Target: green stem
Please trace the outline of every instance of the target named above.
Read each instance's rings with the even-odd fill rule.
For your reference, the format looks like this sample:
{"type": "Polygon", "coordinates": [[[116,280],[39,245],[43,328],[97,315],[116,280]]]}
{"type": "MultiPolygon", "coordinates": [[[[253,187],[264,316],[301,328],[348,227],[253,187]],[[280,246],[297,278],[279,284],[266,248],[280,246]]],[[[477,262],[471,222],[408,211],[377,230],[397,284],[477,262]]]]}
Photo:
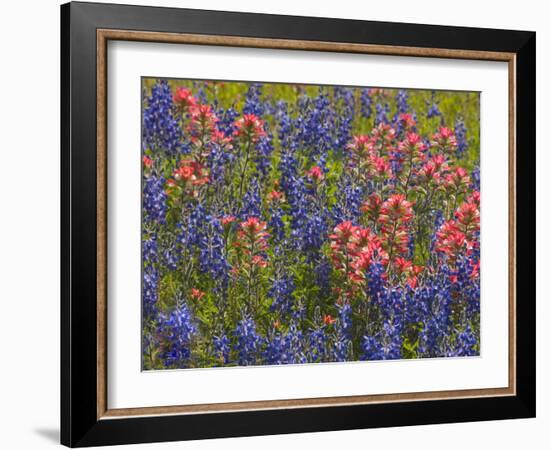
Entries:
{"type": "Polygon", "coordinates": [[[242,201],[242,192],[243,190],[245,177],[250,155],[251,141],[253,140],[249,139],[248,140],[246,150],[246,155],[245,160],[242,171],[241,176],[239,191],[239,201],[243,202],[242,201]]]}

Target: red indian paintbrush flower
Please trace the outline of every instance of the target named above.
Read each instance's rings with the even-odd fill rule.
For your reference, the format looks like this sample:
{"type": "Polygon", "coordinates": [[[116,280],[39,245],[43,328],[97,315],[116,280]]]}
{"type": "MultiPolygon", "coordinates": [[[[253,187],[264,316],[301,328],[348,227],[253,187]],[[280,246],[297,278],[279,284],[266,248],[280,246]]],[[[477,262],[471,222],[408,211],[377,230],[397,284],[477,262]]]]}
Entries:
{"type": "Polygon", "coordinates": [[[226,148],[226,150],[230,150],[232,147],[231,145],[232,139],[230,136],[226,136],[222,131],[219,131],[216,127],[211,133],[211,142],[218,145],[227,147],[226,148]]]}
{"type": "Polygon", "coordinates": [[[465,234],[461,232],[456,228],[451,231],[446,230],[445,233],[437,233],[438,243],[436,249],[450,257],[454,260],[464,247],[467,243],[465,234]]]}
{"type": "Polygon", "coordinates": [[[419,182],[423,184],[428,184],[431,182],[438,184],[440,180],[440,175],[432,161],[429,161],[418,170],[417,174],[419,178],[419,182]]]}
{"type": "Polygon", "coordinates": [[[336,226],[333,233],[329,236],[331,240],[331,257],[335,268],[346,276],[348,280],[355,284],[365,283],[367,279],[366,275],[373,261],[377,261],[386,265],[387,259],[387,253],[383,250],[380,239],[368,228],[364,228],[359,226],[354,226],[350,221],[345,221],[336,226]]]}
{"type": "Polygon", "coordinates": [[[328,326],[332,325],[337,321],[329,314],[325,314],[323,318],[323,323],[328,326]]]}
{"type": "Polygon", "coordinates": [[[205,292],[200,290],[196,288],[192,288],[191,291],[191,297],[198,300],[201,300],[206,294],[205,292]]]}
{"type": "Polygon", "coordinates": [[[461,167],[457,167],[455,170],[446,175],[445,180],[445,186],[448,190],[458,192],[462,191],[467,189],[470,183],[470,178],[466,170],[461,167]]]}
{"type": "Polygon", "coordinates": [[[191,108],[190,111],[192,120],[202,123],[206,123],[213,124],[218,121],[218,120],[213,111],[210,105],[198,104],[191,108]]]}
{"type": "Polygon", "coordinates": [[[396,130],[389,125],[384,123],[380,123],[377,127],[373,129],[371,141],[372,141],[372,150],[376,152],[381,155],[386,155],[394,150],[394,141],[396,137],[396,130]]]}
{"type": "Polygon", "coordinates": [[[347,244],[353,235],[356,228],[351,221],[345,221],[337,225],[334,229],[334,233],[330,235],[330,239],[334,241],[340,245],[343,244],[347,244]]]}
{"type": "Polygon", "coordinates": [[[323,172],[321,168],[317,166],[313,166],[310,170],[306,172],[307,177],[317,182],[322,180],[324,176],[323,172]]]}
{"type": "Polygon", "coordinates": [[[474,236],[471,234],[478,230],[479,230],[480,222],[480,214],[478,206],[474,203],[465,202],[460,205],[455,214],[457,222],[457,226],[464,234],[470,238],[474,236]]]}
{"type": "Polygon", "coordinates": [[[352,160],[357,163],[359,160],[364,159],[368,157],[372,148],[371,142],[371,138],[367,135],[358,135],[353,137],[351,142],[347,144],[346,148],[352,153],[352,160]]]}
{"type": "Polygon", "coordinates": [[[454,132],[452,129],[445,127],[441,127],[438,132],[433,135],[431,142],[432,147],[439,149],[446,153],[451,153],[456,151],[457,147],[457,140],[454,132]]]}
{"type": "Polygon", "coordinates": [[[408,222],[412,219],[413,213],[412,207],[413,203],[409,201],[407,201],[405,195],[401,194],[394,194],[381,205],[379,221],[384,225],[398,221],[402,223],[408,222]]]}
{"type": "Polygon", "coordinates": [[[463,211],[458,216],[462,222],[455,220],[449,220],[443,224],[436,233],[436,251],[446,256],[450,263],[454,264],[461,253],[467,255],[472,254],[474,248],[479,245],[477,240],[476,233],[479,229],[478,216],[472,204],[468,204],[469,206],[462,208],[464,204],[458,209],[463,211]]]}
{"type": "Polygon", "coordinates": [[[190,89],[182,87],[178,87],[173,96],[173,100],[177,107],[183,110],[196,105],[197,103],[196,99],[193,96],[190,89]]]}
{"type": "Polygon", "coordinates": [[[153,164],[153,160],[146,155],[144,155],[142,160],[143,164],[146,168],[151,168],[153,164]]]}
{"type": "Polygon", "coordinates": [[[381,205],[378,221],[381,225],[381,229],[384,247],[388,254],[388,258],[390,261],[398,254],[403,254],[407,252],[409,241],[409,223],[413,217],[412,202],[408,201],[404,194],[394,194],[381,205]]]}
{"type": "Polygon", "coordinates": [[[424,267],[412,264],[412,261],[406,259],[402,257],[396,257],[393,263],[393,268],[394,266],[397,276],[404,277],[409,287],[414,289],[418,285],[418,281],[417,277],[424,269],[424,267]]]}
{"type": "Polygon", "coordinates": [[[430,160],[430,161],[434,166],[435,170],[438,171],[445,172],[449,170],[449,168],[448,164],[444,155],[440,154],[436,155],[434,155],[430,160]]]}
{"type": "Polygon", "coordinates": [[[268,263],[264,256],[260,255],[254,255],[252,259],[252,265],[263,268],[267,267],[268,263]]]}
{"type": "Polygon", "coordinates": [[[476,204],[479,209],[480,206],[480,199],[481,201],[480,192],[478,191],[474,191],[467,199],[466,201],[469,203],[472,203],[476,204]]]}
{"type": "Polygon", "coordinates": [[[382,204],[382,199],[378,193],[374,192],[368,198],[362,205],[360,209],[362,212],[366,213],[369,219],[374,222],[378,220],[379,215],[382,204]]]}
{"type": "Polygon", "coordinates": [[[182,181],[186,182],[190,180],[194,177],[194,171],[193,167],[189,166],[182,166],[180,167],[174,171],[174,179],[178,181],[182,181]]]}
{"type": "Polygon", "coordinates": [[[407,113],[403,113],[399,115],[399,121],[406,127],[404,128],[409,130],[413,128],[416,124],[416,122],[412,114],[407,113]]]}
{"type": "Polygon", "coordinates": [[[234,130],[234,135],[240,137],[244,137],[250,139],[254,142],[260,138],[266,135],[264,128],[264,121],[259,118],[253,114],[244,114],[244,116],[234,122],[235,132],[234,130]]]}
{"type": "Polygon", "coordinates": [[[238,241],[234,243],[234,246],[242,251],[246,258],[242,263],[242,267],[247,270],[252,270],[253,267],[266,268],[268,263],[264,253],[268,246],[267,241],[269,234],[265,231],[267,227],[267,223],[255,217],[250,217],[245,221],[241,222],[237,233],[238,241]]]}
{"type": "Polygon", "coordinates": [[[284,193],[276,190],[271,190],[267,195],[267,199],[274,202],[279,202],[284,201],[284,193]]]}
{"type": "Polygon", "coordinates": [[[221,216],[220,222],[221,220],[222,225],[225,226],[230,224],[236,221],[236,217],[231,215],[226,215],[222,217],[221,216]]]}
{"type": "Polygon", "coordinates": [[[204,144],[206,140],[211,139],[212,133],[215,133],[218,120],[213,111],[210,105],[197,104],[189,107],[190,117],[190,121],[187,128],[188,131],[191,136],[191,140],[195,143],[199,142],[199,143],[204,144]]]}
{"type": "Polygon", "coordinates": [[[240,246],[249,251],[256,250],[265,250],[267,247],[267,243],[266,239],[269,235],[266,231],[267,223],[258,219],[257,217],[251,217],[240,223],[240,228],[238,232],[238,237],[241,241],[240,246]]]}
{"type": "Polygon", "coordinates": [[[399,160],[410,160],[413,162],[422,161],[426,159],[424,153],[426,149],[426,146],[423,142],[421,136],[413,132],[406,133],[405,139],[401,142],[398,145],[399,160]]]}
{"type": "Polygon", "coordinates": [[[184,192],[186,194],[195,197],[198,195],[197,187],[204,185],[210,182],[210,178],[206,169],[203,165],[195,161],[189,160],[182,160],[179,167],[174,170],[173,177],[167,180],[168,189],[166,191],[169,196],[173,194],[184,192]]]}
{"type": "Polygon", "coordinates": [[[380,157],[373,155],[370,158],[371,165],[371,169],[370,173],[372,177],[385,179],[391,177],[391,165],[384,157],[380,157]]]}
{"type": "Polygon", "coordinates": [[[243,232],[253,234],[251,235],[256,235],[263,232],[266,228],[267,225],[266,222],[261,221],[256,217],[251,217],[241,223],[240,225],[243,232]]]}

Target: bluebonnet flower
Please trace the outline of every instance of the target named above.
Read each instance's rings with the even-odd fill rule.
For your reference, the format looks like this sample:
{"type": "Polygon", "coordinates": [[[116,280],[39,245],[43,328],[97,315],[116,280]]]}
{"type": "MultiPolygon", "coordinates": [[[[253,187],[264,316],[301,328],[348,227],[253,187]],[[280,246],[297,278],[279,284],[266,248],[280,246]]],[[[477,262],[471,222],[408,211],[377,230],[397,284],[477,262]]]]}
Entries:
{"type": "Polygon", "coordinates": [[[471,172],[472,188],[477,191],[480,191],[480,183],[481,179],[480,174],[480,169],[479,165],[475,166],[471,172]]]}
{"type": "Polygon", "coordinates": [[[376,113],[374,122],[375,126],[377,126],[381,124],[389,124],[390,122],[388,115],[390,112],[390,108],[389,104],[385,103],[385,104],[378,103],[375,105],[376,113]]]}
{"type": "Polygon", "coordinates": [[[159,259],[157,237],[155,232],[148,235],[144,233],[142,239],[142,259],[143,263],[142,282],[143,317],[146,319],[155,315],[157,311],[158,291],[160,279],[160,275],[158,265],[159,259]]]}
{"type": "Polygon", "coordinates": [[[285,192],[287,199],[292,198],[296,196],[300,196],[306,192],[305,185],[300,192],[296,191],[296,185],[300,177],[298,173],[298,162],[295,157],[294,146],[282,149],[279,170],[281,172],[280,185],[281,189],[285,192]]]}
{"type": "Polygon", "coordinates": [[[245,104],[243,108],[243,114],[253,114],[258,117],[264,116],[265,111],[265,107],[261,98],[263,85],[258,83],[253,83],[249,85],[247,93],[246,92],[245,104]]]}
{"type": "Polygon", "coordinates": [[[443,122],[443,117],[441,112],[439,108],[438,102],[436,100],[435,92],[432,92],[431,101],[427,101],[426,103],[428,107],[427,114],[426,113],[427,118],[440,117],[441,121],[442,124],[443,122]]]}
{"type": "Polygon", "coordinates": [[[309,349],[308,356],[311,362],[318,362],[325,361],[329,359],[329,340],[328,336],[326,332],[326,326],[323,325],[311,330],[308,334],[308,345],[309,349]]]}
{"type": "Polygon", "coordinates": [[[303,249],[306,244],[304,238],[307,233],[306,228],[308,225],[308,216],[307,187],[304,178],[298,174],[298,162],[295,157],[295,153],[292,146],[289,148],[283,148],[279,168],[280,173],[281,171],[280,187],[285,194],[289,207],[288,215],[290,216],[292,244],[295,248],[303,249]]]}
{"type": "Polygon", "coordinates": [[[262,207],[262,203],[260,195],[260,187],[257,178],[253,178],[248,189],[245,194],[243,198],[243,204],[242,209],[240,213],[240,219],[245,220],[251,217],[261,217],[262,213],[261,209],[262,207]]]}
{"type": "Polygon", "coordinates": [[[163,256],[162,260],[163,264],[167,269],[172,270],[176,270],[178,262],[179,262],[181,253],[179,251],[174,245],[170,247],[165,249],[162,255],[163,256]]]}
{"type": "Polygon", "coordinates": [[[333,220],[335,224],[348,220],[357,223],[358,218],[361,213],[360,208],[363,198],[364,193],[362,187],[355,183],[349,174],[343,174],[339,182],[337,194],[337,201],[332,210],[333,220]]]}
{"type": "Polygon", "coordinates": [[[226,169],[233,159],[233,154],[221,145],[217,144],[210,145],[210,153],[208,154],[207,165],[210,170],[210,174],[209,175],[211,184],[216,185],[219,189],[223,189],[224,184],[226,180],[226,169]]]}
{"type": "Polygon", "coordinates": [[[165,223],[167,207],[166,204],[167,197],[164,189],[165,179],[152,173],[145,178],[145,181],[143,191],[143,201],[144,221],[161,224],[165,223]]]}
{"type": "MultiPolygon", "coordinates": [[[[326,211],[318,209],[308,198],[309,192],[305,179],[299,173],[299,164],[295,156],[297,141],[291,138],[293,127],[292,120],[288,114],[285,105],[280,105],[279,120],[279,139],[282,145],[281,159],[279,165],[279,171],[281,172],[280,187],[285,194],[289,207],[290,224],[292,241],[294,247],[301,250],[312,249],[318,250],[327,231],[326,211]]],[[[327,99],[321,94],[315,101],[316,108],[307,123],[299,123],[298,135],[300,136],[299,141],[311,144],[310,139],[315,143],[315,149],[311,153],[322,159],[327,149],[328,136],[319,121],[319,109],[323,108],[327,99]]],[[[309,100],[303,97],[302,104],[307,105],[309,100]]]]}
{"type": "Polygon", "coordinates": [[[295,364],[308,362],[304,352],[304,337],[302,332],[296,328],[296,326],[293,322],[286,333],[282,333],[278,331],[273,332],[267,342],[264,354],[267,364],[295,364]]]}
{"type": "Polygon", "coordinates": [[[332,346],[332,357],[335,362],[342,362],[347,361],[350,357],[350,341],[340,334],[336,334],[332,346]]]}
{"type": "Polygon", "coordinates": [[[364,336],[362,348],[363,352],[362,360],[390,360],[399,359],[402,357],[401,348],[401,337],[399,331],[398,322],[389,320],[384,322],[382,331],[373,336],[364,336]]]}
{"type": "Polygon", "coordinates": [[[325,211],[312,207],[309,212],[307,220],[304,225],[302,237],[303,241],[302,245],[304,249],[308,251],[308,255],[311,256],[311,252],[316,253],[321,247],[324,241],[326,241],[328,234],[328,225],[325,211]]]}
{"type": "Polygon", "coordinates": [[[276,243],[281,244],[285,237],[285,225],[283,220],[284,212],[280,205],[271,205],[270,210],[270,218],[268,222],[269,226],[271,230],[271,234],[276,243]]]}
{"type": "Polygon", "coordinates": [[[332,266],[329,261],[327,257],[323,255],[316,261],[315,268],[316,283],[319,288],[321,296],[325,296],[329,294],[330,290],[330,279],[332,271],[332,266]]]}
{"type": "Polygon", "coordinates": [[[205,273],[209,273],[216,284],[215,291],[224,292],[229,281],[229,275],[230,265],[227,259],[225,244],[223,237],[223,227],[219,219],[212,216],[206,216],[205,220],[204,227],[201,233],[201,237],[197,243],[199,254],[199,270],[205,273]]]}
{"type": "Polygon", "coordinates": [[[346,302],[342,306],[338,306],[338,320],[336,321],[335,334],[332,349],[333,359],[338,362],[345,361],[352,359],[351,330],[351,308],[350,304],[346,302]]]}
{"type": "Polygon", "coordinates": [[[404,137],[403,133],[407,131],[416,131],[416,126],[412,126],[412,130],[407,130],[406,124],[402,119],[404,114],[410,114],[416,123],[416,113],[412,111],[408,103],[409,97],[408,91],[404,90],[399,90],[396,95],[396,111],[392,120],[393,126],[396,130],[396,133],[400,138],[404,137]]]}
{"type": "Polygon", "coordinates": [[[307,155],[311,158],[321,167],[325,169],[327,154],[332,145],[332,131],[334,127],[334,114],[330,107],[330,103],[327,96],[321,91],[317,97],[312,100],[306,96],[302,97],[302,110],[295,123],[296,131],[295,139],[299,146],[304,149],[307,155]]]}
{"type": "MultiPolygon", "coordinates": [[[[261,175],[262,179],[266,177],[269,171],[270,167],[270,157],[273,150],[273,136],[269,133],[264,136],[260,137],[256,145],[256,167],[258,171],[261,175]]],[[[269,127],[265,124],[266,132],[268,132],[267,128],[269,127]]]]}
{"type": "Polygon", "coordinates": [[[184,302],[168,313],[164,313],[159,316],[159,321],[157,327],[158,332],[162,337],[164,350],[161,355],[167,367],[184,368],[188,365],[191,354],[191,341],[193,336],[197,330],[193,322],[190,311],[184,302]]]}
{"type": "Polygon", "coordinates": [[[287,348],[288,346],[287,356],[286,360],[287,360],[289,364],[297,364],[306,363],[307,359],[304,352],[304,345],[305,339],[302,332],[297,328],[296,323],[292,322],[290,326],[288,332],[286,336],[287,348]]]}
{"type": "Polygon", "coordinates": [[[414,287],[414,289],[407,285],[403,290],[403,308],[404,328],[406,333],[411,327],[416,327],[417,324],[423,320],[425,316],[423,306],[425,303],[429,302],[429,297],[431,294],[430,290],[426,288],[422,285],[414,287]]]}
{"type": "Polygon", "coordinates": [[[238,364],[243,366],[250,365],[255,365],[261,353],[263,342],[262,338],[257,334],[255,321],[249,316],[245,316],[238,323],[234,333],[237,340],[236,348],[238,359],[238,364]]]}
{"type": "Polygon", "coordinates": [[[460,332],[457,336],[456,343],[456,347],[454,351],[449,352],[447,356],[474,356],[478,354],[475,348],[479,341],[479,337],[472,329],[469,324],[464,331],[460,332]]]}
{"type": "Polygon", "coordinates": [[[382,355],[381,346],[376,336],[365,335],[363,337],[362,348],[363,354],[362,359],[367,361],[374,360],[378,360],[382,359],[382,355]]]}
{"type": "Polygon", "coordinates": [[[264,352],[262,356],[265,361],[267,365],[276,365],[283,364],[286,359],[286,354],[287,350],[285,337],[281,333],[276,331],[272,331],[268,336],[266,343],[266,347],[264,352]]]}
{"type": "MultiPolygon", "coordinates": [[[[402,357],[402,334],[404,326],[404,316],[403,311],[404,307],[402,290],[397,288],[383,288],[378,294],[374,301],[380,308],[382,324],[381,328],[363,336],[362,348],[363,352],[362,360],[381,360],[398,359],[402,357]]],[[[375,275],[376,271],[372,273],[375,275]]]]}
{"type": "Polygon", "coordinates": [[[271,311],[277,311],[283,314],[288,314],[291,310],[293,299],[293,294],[295,287],[293,276],[289,273],[283,270],[278,273],[271,286],[268,292],[268,296],[272,299],[272,303],[270,307],[271,311]]]}
{"type": "Polygon", "coordinates": [[[197,89],[197,97],[200,103],[205,104],[209,103],[208,102],[207,91],[208,86],[207,82],[195,82],[194,84],[197,89]]]}
{"type": "Polygon", "coordinates": [[[396,109],[397,107],[396,115],[403,114],[409,112],[408,98],[409,98],[408,92],[405,90],[399,90],[396,95],[396,109]]]}
{"type": "MultiPolygon", "coordinates": [[[[471,255],[459,257],[456,269],[456,278],[453,287],[456,292],[456,297],[462,299],[463,306],[461,305],[463,312],[461,320],[463,326],[473,321],[479,311],[480,305],[480,277],[472,275],[474,266],[479,265],[480,257],[480,247],[473,247],[471,255]]],[[[479,239],[479,232],[477,232],[477,239],[479,239]]]]}
{"type": "Polygon", "coordinates": [[[368,88],[362,88],[361,91],[360,99],[361,105],[361,113],[364,118],[369,118],[372,114],[372,99],[370,95],[369,90],[368,88]]]}
{"type": "Polygon", "coordinates": [[[351,337],[351,315],[352,311],[351,306],[349,302],[344,302],[344,304],[338,307],[339,320],[338,323],[339,329],[344,337],[349,340],[351,337]]]}
{"type": "Polygon", "coordinates": [[[295,323],[299,323],[304,320],[306,312],[306,308],[304,304],[303,297],[299,296],[296,296],[296,300],[293,305],[292,307],[291,316],[292,318],[295,323]]]}
{"type": "Polygon", "coordinates": [[[202,231],[207,215],[205,209],[201,203],[191,204],[188,207],[190,212],[183,222],[178,223],[179,234],[178,235],[178,242],[185,248],[190,250],[202,244],[201,240],[203,239],[202,231]]]}
{"type": "Polygon", "coordinates": [[[218,120],[216,124],[218,130],[224,133],[225,136],[228,137],[232,136],[236,128],[235,128],[234,124],[237,119],[240,115],[238,111],[232,107],[225,109],[219,107],[216,111],[216,116],[218,120]]]}
{"type": "Polygon", "coordinates": [[[423,313],[424,315],[423,327],[419,335],[419,351],[422,356],[427,356],[434,357],[443,356],[447,353],[449,329],[452,325],[451,312],[451,287],[449,278],[451,271],[445,264],[441,264],[439,271],[429,277],[425,281],[425,286],[429,291],[426,293],[423,313]]]}
{"type": "Polygon", "coordinates": [[[172,93],[170,88],[165,80],[161,80],[152,87],[151,95],[145,101],[146,105],[143,112],[143,140],[146,146],[155,152],[164,152],[169,155],[174,156],[182,150],[182,132],[176,117],[172,97],[172,93]]]}
{"type": "Polygon", "coordinates": [[[143,291],[142,295],[143,297],[143,314],[144,318],[152,316],[157,311],[158,294],[158,290],[160,278],[158,268],[152,264],[146,264],[143,271],[143,285],[142,287],[143,291]]]}
{"type": "Polygon", "coordinates": [[[307,203],[306,188],[303,178],[300,177],[295,179],[291,190],[287,191],[287,197],[290,207],[289,214],[291,218],[291,235],[294,247],[298,249],[304,249],[306,245],[305,238],[307,233],[306,229],[308,225],[307,203]]]}
{"type": "Polygon", "coordinates": [[[368,290],[369,296],[374,302],[379,303],[382,301],[381,297],[384,293],[385,282],[383,277],[385,272],[383,265],[379,262],[375,262],[370,265],[367,276],[368,282],[368,290]]]}
{"type": "Polygon", "coordinates": [[[351,140],[351,133],[352,125],[355,115],[355,101],[354,92],[351,88],[335,87],[334,90],[337,101],[337,106],[338,110],[336,114],[336,135],[333,144],[335,150],[344,151],[346,144],[351,140]]]}
{"type": "Polygon", "coordinates": [[[149,264],[153,264],[158,262],[158,251],[157,238],[155,234],[153,234],[148,236],[144,235],[142,242],[142,258],[145,263],[149,264]]]}
{"type": "Polygon", "coordinates": [[[457,148],[456,152],[458,157],[461,158],[468,147],[467,131],[464,120],[462,118],[458,118],[455,123],[455,129],[454,129],[457,142],[457,148]]]}
{"type": "Polygon", "coordinates": [[[228,364],[230,361],[229,356],[230,358],[230,354],[231,348],[229,338],[224,334],[213,337],[213,343],[215,356],[219,359],[222,365],[228,364]]]}

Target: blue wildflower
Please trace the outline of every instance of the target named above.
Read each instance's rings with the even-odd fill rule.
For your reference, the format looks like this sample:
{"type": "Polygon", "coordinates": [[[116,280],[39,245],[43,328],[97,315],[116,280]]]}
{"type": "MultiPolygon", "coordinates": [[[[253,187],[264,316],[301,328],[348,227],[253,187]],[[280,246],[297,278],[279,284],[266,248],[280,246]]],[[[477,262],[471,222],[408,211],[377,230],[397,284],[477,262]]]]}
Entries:
{"type": "Polygon", "coordinates": [[[145,101],[146,105],[143,112],[143,126],[142,128],[144,144],[155,153],[159,152],[163,152],[170,156],[174,156],[182,150],[182,132],[178,121],[173,103],[171,90],[168,84],[165,80],[160,80],[152,87],[151,94],[145,101]]]}
{"type": "Polygon", "coordinates": [[[238,364],[243,366],[256,364],[261,354],[263,342],[262,338],[257,334],[255,321],[249,316],[245,316],[238,323],[234,333],[237,340],[236,348],[238,359],[238,364]]]}
{"type": "Polygon", "coordinates": [[[183,368],[187,367],[191,356],[191,344],[192,338],[197,330],[192,320],[191,313],[184,302],[168,313],[164,313],[159,316],[159,320],[157,328],[159,333],[162,337],[164,350],[161,356],[163,359],[166,367],[183,368]]]}

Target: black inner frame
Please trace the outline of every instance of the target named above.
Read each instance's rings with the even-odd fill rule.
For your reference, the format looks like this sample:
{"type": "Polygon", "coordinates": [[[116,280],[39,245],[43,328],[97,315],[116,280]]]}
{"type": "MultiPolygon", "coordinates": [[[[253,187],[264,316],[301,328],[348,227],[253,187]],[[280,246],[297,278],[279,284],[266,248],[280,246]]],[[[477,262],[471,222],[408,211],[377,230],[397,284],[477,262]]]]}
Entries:
{"type": "Polygon", "coordinates": [[[531,32],[318,18],[87,3],[62,4],[61,11],[61,359],[61,443],[70,447],[320,431],[534,417],[535,407],[535,33],[531,32]],[[97,419],[97,294],[96,159],[97,155],[96,122],[96,30],[100,28],[318,41],[506,52],[516,53],[516,300],[516,396],[508,396],[288,409],[105,419],[97,419]]]}

